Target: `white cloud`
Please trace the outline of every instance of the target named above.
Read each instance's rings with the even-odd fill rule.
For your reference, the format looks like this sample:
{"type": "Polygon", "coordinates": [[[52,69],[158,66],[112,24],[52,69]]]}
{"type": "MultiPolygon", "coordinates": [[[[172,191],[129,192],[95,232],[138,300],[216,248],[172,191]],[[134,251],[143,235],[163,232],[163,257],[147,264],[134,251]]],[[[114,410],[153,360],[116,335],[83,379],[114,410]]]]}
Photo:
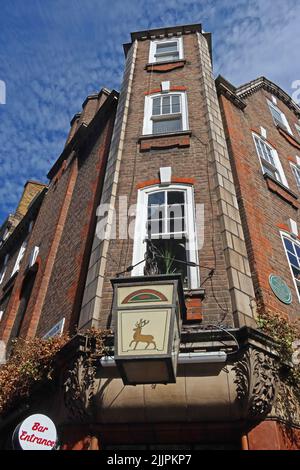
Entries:
{"type": "Polygon", "coordinates": [[[5,80],[7,91],[7,104],[0,107],[0,221],[4,219],[7,212],[14,210],[26,179],[32,178],[45,180],[45,175],[62,150],[72,116],[81,109],[81,105],[87,95],[104,87],[119,89],[123,68],[123,56],[122,43],[129,41],[131,31],[176,24],[201,23],[205,30],[213,32],[214,59],[215,73],[220,73],[237,85],[264,74],[291,93],[292,82],[300,78],[298,63],[300,44],[298,20],[300,16],[300,2],[296,0],[188,0],[147,0],[143,2],[135,0],[33,0],[29,2],[14,0],[14,2],[1,2],[0,41],[4,46],[0,52],[0,80],[5,80]]]}

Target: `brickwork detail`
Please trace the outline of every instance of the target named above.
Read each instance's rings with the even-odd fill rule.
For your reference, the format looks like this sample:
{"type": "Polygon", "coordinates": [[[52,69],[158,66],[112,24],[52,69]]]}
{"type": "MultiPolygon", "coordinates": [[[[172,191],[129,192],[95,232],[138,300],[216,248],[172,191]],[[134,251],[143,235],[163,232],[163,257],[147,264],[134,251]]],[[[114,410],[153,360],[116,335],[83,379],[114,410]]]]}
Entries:
{"type": "Polygon", "coordinates": [[[251,300],[254,296],[254,291],[251,276],[241,220],[238,208],[237,199],[229,157],[225,138],[223,125],[217,96],[214,81],[211,70],[211,62],[206,41],[198,32],[199,50],[201,61],[201,78],[205,95],[206,117],[209,130],[209,158],[214,168],[215,184],[215,190],[218,195],[218,199],[220,219],[222,228],[223,244],[227,267],[227,271],[229,282],[229,286],[233,307],[233,313],[236,326],[241,326],[245,324],[253,324],[253,313],[251,307],[251,300]]]}

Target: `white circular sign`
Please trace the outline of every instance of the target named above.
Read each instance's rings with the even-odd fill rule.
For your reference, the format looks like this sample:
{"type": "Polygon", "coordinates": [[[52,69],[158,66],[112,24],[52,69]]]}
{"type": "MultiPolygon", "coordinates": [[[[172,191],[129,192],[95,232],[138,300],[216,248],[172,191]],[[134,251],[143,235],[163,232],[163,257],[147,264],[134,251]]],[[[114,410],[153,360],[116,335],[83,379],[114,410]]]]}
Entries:
{"type": "Polygon", "coordinates": [[[51,450],[55,447],[57,440],[57,433],[56,428],[54,424],[51,419],[44,415],[40,414],[36,414],[30,416],[23,421],[18,427],[17,436],[18,442],[22,450],[51,450]]]}

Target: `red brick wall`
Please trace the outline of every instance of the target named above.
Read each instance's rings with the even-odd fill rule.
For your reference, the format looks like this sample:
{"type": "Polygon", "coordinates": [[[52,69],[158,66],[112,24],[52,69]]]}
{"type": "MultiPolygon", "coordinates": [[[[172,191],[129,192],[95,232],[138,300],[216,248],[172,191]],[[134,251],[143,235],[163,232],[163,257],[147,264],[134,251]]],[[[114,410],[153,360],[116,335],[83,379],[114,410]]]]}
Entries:
{"type": "Polygon", "coordinates": [[[91,240],[91,233],[93,233],[93,224],[95,220],[95,213],[100,197],[100,192],[112,128],[113,116],[95,143],[92,149],[88,149],[86,153],[80,156],[78,163],[78,175],[75,182],[68,212],[64,223],[63,230],[47,292],[37,333],[41,335],[62,318],[66,317],[66,329],[73,328],[77,320],[78,306],[75,302],[80,302],[80,294],[85,273],[83,268],[88,258],[91,240]]]}
{"type": "MultiPolygon", "coordinates": [[[[106,115],[105,124],[97,127],[96,133],[90,136],[89,145],[76,157],[73,152],[62,164],[61,168],[51,182],[30,236],[28,246],[15,282],[1,327],[0,333],[6,341],[9,337],[15,320],[20,300],[19,295],[23,282],[25,270],[33,246],[39,246],[38,269],[35,282],[22,325],[21,336],[43,335],[62,318],[66,320],[65,331],[72,329],[77,320],[80,298],[87,267],[86,260],[88,260],[91,242],[91,232],[95,223],[95,211],[99,201],[104,169],[113,126],[115,109],[113,105],[106,115]]],[[[14,246],[14,252],[9,261],[7,275],[4,283],[8,280],[22,241],[14,246]]]]}
{"type": "MultiPolygon", "coordinates": [[[[246,239],[248,253],[252,275],[257,295],[267,307],[278,313],[288,315],[292,318],[296,317],[300,312],[298,299],[280,235],[279,224],[287,226],[289,218],[298,221],[298,201],[292,197],[293,205],[279,195],[281,189],[276,193],[270,190],[266,180],[264,179],[252,136],[252,130],[256,130],[260,135],[260,125],[267,130],[267,139],[278,152],[290,189],[300,197],[288,159],[297,155],[297,150],[280,134],[273,121],[266,99],[271,100],[271,94],[262,89],[245,99],[247,105],[243,112],[224,96],[219,97],[221,104],[234,174],[238,197],[246,239]],[[291,305],[287,306],[279,301],[272,292],[269,286],[269,277],[271,273],[277,274],[285,280],[292,291],[293,301],[291,305]]],[[[291,110],[278,99],[278,105],[285,114],[291,127],[298,119],[291,110]]],[[[271,181],[271,186],[276,186],[271,181]]],[[[282,191],[283,196],[286,191],[282,191]]]]}
{"type": "Polygon", "coordinates": [[[248,436],[248,440],[249,450],[299,450],[300,446],[300,430],[292,427],[289,428],[280,423],[273,421],[264,421],[251,430],[248,436]]]}

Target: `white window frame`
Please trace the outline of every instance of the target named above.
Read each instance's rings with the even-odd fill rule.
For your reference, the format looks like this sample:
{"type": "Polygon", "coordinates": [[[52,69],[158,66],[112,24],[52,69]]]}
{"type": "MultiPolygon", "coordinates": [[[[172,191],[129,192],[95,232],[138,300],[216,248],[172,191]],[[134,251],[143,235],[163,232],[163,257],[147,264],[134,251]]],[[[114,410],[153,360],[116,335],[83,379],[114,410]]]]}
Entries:
{"type": "Polygon", "coordinates": [[[277,125],[277,122],[274,117],[271,111],[271,108],[278,112],[281,116],[281,118],[282,122],[279,124],[283,125],[290,134],[293,135],[291,128],[285,115],[276,105],[269,100],[267,100],[270,110],[275,125],[277,125]]]}
{"type": "MultiPolygon", "coordinates": [[[[145,97],[144,112],[143,135],[153,135],[153,119],[152,115],[153,105],[153,99],[159,97],[167,96],[172,95],[179,95],[180,99],[181,113],[178,113],[178,115],[181,114],[182,120],[182,130],[177,132],[185,131],[189,129],[188,117],[188,113],[187,96],[186,92],[175,91],[173,92],[152,94],[145,97]]],[[[168,114],[164,115],[159,116],[165,116],[167,121],[168,117],[170,120],[174,114],[168,114]]],[[[161,135],[166,135],[162,133],[163,134],[154,134],[158,136],[161,135]]]]}
{"type": "Polygon", "coordinates": [[[0,272],[0,285],[1,285],[3,281],[7,270],[7,266],[9,258],[9,254],[5,254],[7,255],[5,256],[2,268],[0,272]]]}
{"type": "MultiPolygon", "coordinates": [[[[291,263],[289,259],[286,247],[284,242],[284,238],[286,238],[288,239],[293,243],[299,246],[300,249],[300,241],[299,241],[286,232],[280,232],[281,237],[283,246],[288,264],[290,269],[291,274],[296,292],[297,294],[298,300],[300,303],[300,294],[298,288],[297,282],[292,269],[291,263]]],[[[299,284],[300,286],[300,281],[299,284]]]]}
{"type": "MultiPolygon", "coordinates": [[[[148,198],[149,194],[168,190],[181,191],[185,191],[186,209],[186,237],[188,246],[187,255],[188,261],[198,264],[198,251],[196,225],[194,195],[194,190],[192,186],[179,184],[161,185],[149,186],[138,191],[136,214],[134,237],[133,256],[132,266],[143,260],[146,249],[147,232],[148,208],[148,198]]],[[[199,269],[200,268],[187,266],[188,278],[188,284],[190,289],[198,289],[200,284],[199,269]]],[[[134,268],[132,272],[132,276],[144,276],[145,261],[134,268]]]]}
{"type": "Polygon", "coordinates": [[[19,271],[21,262],[24,256],[27,246],[27,241],[23,242],[20,248],[13,270],[11,274],[11,277],[17,272],[19,271]]]}
{"type": "Polygon", "coordinates": [[[173,62],[169,60],[165,61],[157,61],[157,44],[177,42],[177,51],[179,52],[179,56],[178,59],[174,59],[174,61],[181,60],[184,58],[183,51],[183,41],[182,37],[178,38],[173,37],[173,38],[154,40],[150,42],[149,59],[149,63],[154,63],[173,62]]]}
{"type": "Polygon", "coordinates": [[[266,146],[271,150],[273,159],[274,159],[275,164],[274,168],[278,173],[280,177],[280,178],[279,182],[288,188],[289,186],[280,160],[278,154],[278,152],[258,134],[256,133],[252,133],[255,149],[261,165],[261,168],[264,175],[266,173],[263,167],[269,165],[273,167],[273,166],[264,159],[263,163],[262,161],[262,157],[261,157],[258,149],[257,144],[255,139],[257,138],[262,144],[266,146]]]}
{"type": "Polygon", "coordinates": [[[296,124],[295,122],[295,127],[298,134],[298,136],[296,137],[300,138],[300,124],[296,124]]]}
{"type": "Polygon", "coordinates": [[[295,179],[298,190],[300,190],[300,167],[297,165],[293,163],[290,163],[293,175],[295,179]]]}
{"type": "Polygon", "coordinates": [[[28,268],[31,268],[35,264],[37,257],[39,253],[39,246],[34,246],[30,254],[28,264],[28,268]]]}

